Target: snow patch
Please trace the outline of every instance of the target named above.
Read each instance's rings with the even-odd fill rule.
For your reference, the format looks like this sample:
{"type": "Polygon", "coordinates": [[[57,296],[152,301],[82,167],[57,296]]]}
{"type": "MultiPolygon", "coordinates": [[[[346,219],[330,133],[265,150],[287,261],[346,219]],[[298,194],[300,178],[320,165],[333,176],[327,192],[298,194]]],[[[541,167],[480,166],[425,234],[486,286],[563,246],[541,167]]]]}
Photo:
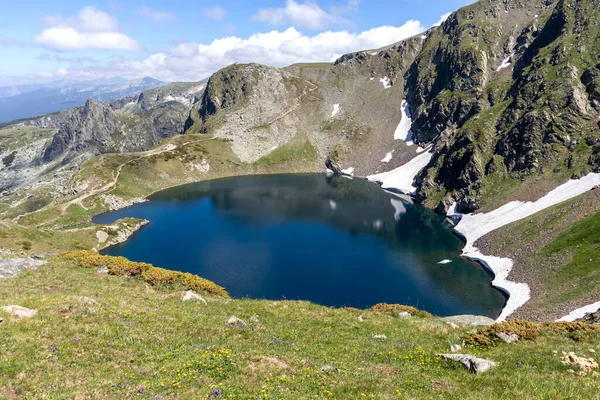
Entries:
{"type": "Polygon", "coordinates": [[[396,129],[394,133],[394,140],[401,140],[405,141],[408,146],[412,146],[412,134],[411,129],[412,125],[412,121],[408,104],[406,100],[403,100],[401,104],[401,120],[396,129]]]}
{"type": "Polygon", "coordinates": [[[373,225],[374,229],[379,230],[383,227],[383,221],[380,219],[376,219],[378,220],[373,221],[373,225]]]}
{"type": "Polygon", "coordinates": [[[514,54],[513,52],[511,55],[504,59],[500,66],[496,69],[496,72],[498,72],[505,68],[508,68],[511,64],[511,59],[514,54]]]}
{"type": "Polygon", "coordinates": [[[392,87],[390,79],[387,76],[382,78],[381,77],[380,81],[383,85],[384,89],[388,89],[392,87]]]}
{"type": "Polygon", "coordinates": [[[400,167],[388,172],[368,176],[367,179],[376,182],[380,182],[383,189],[396,189],[406,193],[411,194],[415,192],[416,188],[413,183],[415,177],[423,168],[427,166],[433,155],[430,151],[417,156],[407,163],[400,167]]]}
{"type": "Polygon", "coordinates": [[[427,35],[422,35],[421,38],[422,39],[424,40],[427,39],[427,35]]]}
{"type": "Polygon", "coordinates": [[[329,200],[329,204],[331,209],[334,210],[338,209],[337,208],[337,203],[335,201],[331,200],[329,200]]]}
{"type": "Polygon", "coordinates": [[[416,149],[416,153],[421,153],[425,151],[425,148],[423,148],[419,146],[416,149]]]}
{"type": "Polygon", "coordinates": [[[393,151],[389,152],[388,152],[385,157],[380,161],[382,162],[386,162],[386,163],[390,161],[391,161],[393,153],[393,151]]]}
{"type": "Polygon", "coordinates": [[[600,301],[592,304],[582,307],[572,311],[567,315],[561,318],[556,320],[555,322],[572,322],[578,319],[583,318],[586,314],[595,312],[600,310],[600,301]]]}
{"type": "Polygon", "coordinates": [[[354,172],[354,168],[352,167],[348,167],[350,168],[343,169],[342,168],[341,173],[345,175],[352,176],[354,172]]]}
{"type": "Polygon", "coordinates": [[[378,54],[378,52],[373,52],[372,51],[371,56],[374,56],[378,54]]]}
{"type": "Polygon", "coordinates": [[[444,260],[438,262],[438,264],[442,264],[443,265],[451,263],[452,261],[448,259],[444,259],[444,260]]]}
{"type": "Polygon", "coordinates": [[[332,117],[333,117],[338,114],[339,110],[339,104],[334,104],[333,106],[333,110],[331,116],[332,117]]]}
{"type": "Polygon", "coordinates": [[[375,78],[374,77],[370,77],[370,81],[374,80],[375,78]]]}
{"type": "Polygon", "coordinates": [[[275,150],[280,146],[276,145],[274,146],[270,149],[270,153],[271,152],[275,150]]]}
{"type": "Polygon", "coordinates": [[[475,246],[476,241],[488,233],[513,222],[523,219],[552,206],[568,200],[590,190],[600,184],[600,173],[592,173],[578,180],[571,180],[559,186],[535,202],[528,202],[514,201],[488,213],[472,214],[463,215],[459,224],[455,227],[455,231],[464,236],[467,242],[463,250],[463,256],[468,259],[479,262],[494,273],[495,277],[492,285],[508,293],[510,297],[497,321],[501,322],[530,299],[530,290],[528,284],[509,281],[508,276],[513,266],[512,259],[485,255],[480,252],[475,246]]]}

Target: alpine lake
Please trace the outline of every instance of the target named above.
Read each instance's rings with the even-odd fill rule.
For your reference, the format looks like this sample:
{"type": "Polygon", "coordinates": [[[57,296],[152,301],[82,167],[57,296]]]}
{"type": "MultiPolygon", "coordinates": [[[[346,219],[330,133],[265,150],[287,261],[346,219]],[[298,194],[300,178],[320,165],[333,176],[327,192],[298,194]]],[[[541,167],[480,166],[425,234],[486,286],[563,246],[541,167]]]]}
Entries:
{"type": "Polygon", "coordinates": [[[94,217],[95,223],[109,224],[125,216],[146,219],[151,222],[123,243],[103,250],[103,254],[127,257],[132,260],[147,262],[159,267],[193,273],[221,285],[235,298],[306,300],[327,306],[366,308],[381,302],[411,305],[438,315],[475,314],[496,318],[506,302],[504,294],[491,286],[492,276],[480,265],[460,257],[463,242],[452,232],[453,222],[412,201],[408,196],[384,191],[375,184],[364,180],[318,174],[290,174],[234,177],[184,185],[153,194],[147,202],[94,217]]]}

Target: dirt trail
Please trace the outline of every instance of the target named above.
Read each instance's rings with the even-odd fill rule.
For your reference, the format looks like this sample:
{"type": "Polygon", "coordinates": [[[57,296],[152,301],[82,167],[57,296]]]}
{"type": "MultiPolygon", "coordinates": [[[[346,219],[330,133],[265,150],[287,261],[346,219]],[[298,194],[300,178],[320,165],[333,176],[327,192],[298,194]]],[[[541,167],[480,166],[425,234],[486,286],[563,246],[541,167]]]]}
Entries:
{"type": "MultiPolygon", "coordinates": [[[[168,142],[164,147],[154,149],[139,153],[130,153],[133,155],[139,154],[139,157],[131,159],[121,164],[116,169],[115,177],[107,184],[99,188],[93,189],[83,195],[64,203],[60,207],[61,215],[65,215],[69,206],[75,204],[80,206],[85,209],[82,203],[86,199],[95,195],[108,191],[116,186],[121,172],[124,167],[129,164],[144,158],[172,151],[178,148],[178,146],[168,142]]],[[[187,146],[196,143],[216,139],[213,137],[210,138],[200,139],[183,144],[180,146],[187,146]]]]}

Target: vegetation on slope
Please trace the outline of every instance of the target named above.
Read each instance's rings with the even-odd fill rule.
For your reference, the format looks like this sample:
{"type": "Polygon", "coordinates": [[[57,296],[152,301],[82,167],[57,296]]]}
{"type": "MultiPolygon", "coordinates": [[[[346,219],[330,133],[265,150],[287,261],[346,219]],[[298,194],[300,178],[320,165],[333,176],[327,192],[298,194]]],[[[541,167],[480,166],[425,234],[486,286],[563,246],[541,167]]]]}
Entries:
{"type": "Polygon", "coordinates": [[[181,300],[183,285],[149,285],[138,279],[98,274],[95,268],[83,268],[68,260],[53,257],[48,264],[9,280],[0,281],[0,299],[39,310],[34,318],[15,320],[5,313],[0,328],[0,398],[136,398],[329,399],[498,398],[540,399],[553,398],[591,399],[596,397],[600,387],[597,376],[575,376],[561,361],[563,351],[587,357],[596,357],[589,349],[599,342],[595,332],[574,337],[561,329],[543,328],[535,340],[481,347],[467,347],[462,351],[499,362],[499,366],[481,375],[473,375],[459,365],[439,359],[435,354],[448,352],[449,347],[476,331],[471,327],[453,328],[438,318],[424,317],[399,318],[391,312],[328,308],[301,301],[231,300],[203,293],[207,303],[181,300]],[[231,315],[241,318],[247,325],[226,323],[231,315]]]}

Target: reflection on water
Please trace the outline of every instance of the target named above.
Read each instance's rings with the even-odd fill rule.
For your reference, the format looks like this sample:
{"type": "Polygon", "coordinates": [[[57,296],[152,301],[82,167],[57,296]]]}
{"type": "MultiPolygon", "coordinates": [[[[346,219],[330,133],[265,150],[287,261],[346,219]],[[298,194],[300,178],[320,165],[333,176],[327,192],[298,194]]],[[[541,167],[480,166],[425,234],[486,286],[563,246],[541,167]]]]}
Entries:
{"type": "Polygon", "coordinates": [[[374,184],[361,180],[312,174],[228,178],[177,187],[153,195],[148,202],[97,217],[94,222],[109,223],[126,216],[150,219],[151,223],[125,243],[105,250],[105,254],[122,255],[135,260],[149,262],[157,266],[196,273],[223,286],[235,297],[302,299],[333,306],[368,307],[379,302],[411,304],[440,315],[467,313],[497,316],[504,304],[504,296],[490,286],[491,278],[481,267],[459,257],[462,244],[451,232],[451,226],[444,218],[412,202],[408,197],[384,192],[374,184]],[[446,258],[453,262],[439,265],[446,258]]]}

